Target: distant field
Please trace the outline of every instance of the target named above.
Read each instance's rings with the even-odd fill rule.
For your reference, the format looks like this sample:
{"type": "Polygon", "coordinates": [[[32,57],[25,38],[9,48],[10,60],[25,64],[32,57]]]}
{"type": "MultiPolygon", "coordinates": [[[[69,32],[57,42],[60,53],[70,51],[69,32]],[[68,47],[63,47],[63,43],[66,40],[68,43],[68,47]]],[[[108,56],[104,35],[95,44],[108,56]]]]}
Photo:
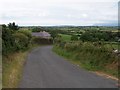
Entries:
{"type": "Polygon", "coordinates": [[[114,49],[118,49],[118,45],[116,44],[112,44],[112,46],[114,49]]]}
{"type": "Polygon", "coordinates": [[[109,31],[114,32],[118,32],[118,30],[99,30],[102,31],[109,31]]]}
{"type": "Polygon", "coordinates": [[[19,30],[29,30],[29,28],[25,27],[23,28],[19,28],[19,30]]]}
{"type": "Polygon", "coordinates": [[[63,34],[59,34],[61,37],[63,41],[70,41],[71,39],[71,35],[63,34]]]}
{"type": "Polygon", "coordinates": [[[119,49],[118,48],[119,43],[117,42],[106,42],[106,44],[105,45],[109,48],[119,49]]]}
{"type": "MultiPolygon", "coordinates": [[[[105,46],[108,46],[106,47],[110,48],[118,49],[118,43],[116,42],[104,42],[106,43],[105,46]]],[[[59,34],[61,37],[62,41],[71,41],[71,35],[63,34],[59,34]]]]}

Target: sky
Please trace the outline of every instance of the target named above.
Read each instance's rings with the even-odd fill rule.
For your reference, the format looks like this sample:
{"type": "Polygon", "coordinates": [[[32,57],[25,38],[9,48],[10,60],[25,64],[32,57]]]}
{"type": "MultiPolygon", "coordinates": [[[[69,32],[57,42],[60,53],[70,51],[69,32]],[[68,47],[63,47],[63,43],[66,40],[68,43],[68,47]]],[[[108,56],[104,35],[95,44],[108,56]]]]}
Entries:
{"type": "Polygon", "coordinates": [[[21,26],[50,26],[67,25],[82,26],[101,25],[117,25],[118,21],[118,1],[120,0],[1,0],[0,7],[0,24],[7,24],[10,22],[14,22],[21,26]]]}

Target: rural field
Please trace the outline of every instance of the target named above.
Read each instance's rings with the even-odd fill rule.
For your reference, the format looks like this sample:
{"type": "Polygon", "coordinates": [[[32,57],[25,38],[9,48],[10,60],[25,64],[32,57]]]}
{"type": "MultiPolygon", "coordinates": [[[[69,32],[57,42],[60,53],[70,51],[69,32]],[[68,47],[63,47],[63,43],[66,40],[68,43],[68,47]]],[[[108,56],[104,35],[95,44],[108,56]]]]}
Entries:
{"type": "Polygon", "coordinates": [[[39,88],[70,88],[87,89],[91,88],[93,90],[98,88],[103,89],[118,90],[120,87],[120,68],[120,35],[119,18],[120,2],[117,0],[2,0],[0,4],[1,9],[0,16],[0,89],[7,89],[39,88]]]}

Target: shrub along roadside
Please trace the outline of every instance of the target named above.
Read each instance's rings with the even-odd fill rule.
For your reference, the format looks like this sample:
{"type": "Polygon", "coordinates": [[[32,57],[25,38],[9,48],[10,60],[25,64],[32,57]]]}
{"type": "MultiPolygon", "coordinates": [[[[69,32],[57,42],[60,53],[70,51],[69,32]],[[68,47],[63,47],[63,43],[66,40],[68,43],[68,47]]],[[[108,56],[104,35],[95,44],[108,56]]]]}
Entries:
{"type": "Polygon", "coordinates": [[[2,25],[2,55],[3,75],[2,79],[3,83],[3,88],[12,88],[17,87],[18,82],[19,82],[22,70],[25,60],[26,57],[28,52],[29,52],[29,48],[30,50],[33,46],[31,44],[31,37],[32,39],[31,32],[28,30],[18,30],[20,29],[15,27],[19,27],[14,24],[16,23],[11,24],[11,22],[8,26],[6,25],[2,25]]]}
{"type": "Polygon", "coordinates": [[[12,24],[14,25],[11,24],[9,25],[11,25],[13,26],[8,27],[10,26],[3,25],[2,26],[2,53],[5,57],[5,54],[7,57],[8,54],[20,51],[27,50],[28,49],[30,44],[31,44],[31,40],[32,36],[30,31],[28,30],[17,30],[19,29],[15,30],[10,29],[13,27],[13,28],[16,27],[14,24],[16,23],[12,24]]]}
{"type": "Polygon", "coordinates": [[[28,47],[29,43],[28,45],[29,40],[28,42],[28,37],[26,36],[22,33],[16,33],[13,35],[15,39],[16,49],[19,50],[24,50],[28,47]]]}
{"type": "Polygon", "coordinates": [[[101,71],[107,73],[116,77],[118,77],[118,56],[112,53],[111,54],[111,50],[106,48],[106,47],[103,46],[105,45],[100,45],[100,46],[95,44],[94,46],[92,43],[86,42],[85,43],[81,42],[70,42],[72,43],[67,43],[61,46],[61,44],[54,45],[53,50],[58,54],[66,58],[72,62],[79,65],[80,66],[86,69],[94,71],[101,71]]]}
{"type": "Polygon", "coordinates": [[[3,55],[3,68],[2,66],[3,70],[2,85],[3,88],[18,88],[19,82],[21,78],[23,70],[26,60],[28,53],[34,48],[38,47],[38,45],[32,45],[28,48],[30,49],[26,51],[21,51],[17,52],[7,55],[7,58],[6,56],[4,57],[3,55]]]}

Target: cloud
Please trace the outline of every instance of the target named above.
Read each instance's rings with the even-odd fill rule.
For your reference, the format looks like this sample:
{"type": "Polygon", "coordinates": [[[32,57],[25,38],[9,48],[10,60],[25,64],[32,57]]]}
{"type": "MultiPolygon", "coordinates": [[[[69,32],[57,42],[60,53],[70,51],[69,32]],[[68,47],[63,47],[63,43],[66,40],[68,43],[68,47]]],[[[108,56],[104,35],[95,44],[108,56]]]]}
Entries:
{"type": "Polygon", "coordinates": [[[117,10],[118,6],[117,4],[118,0],[105,0],[107,1],[101,0],[102,1],[96,0],[2,0],[0,7],[0,23],[8,23],[12,21],[14,21],[21,25],[62,25],[66,24],[71,25],[93,25],[97,23],[106,23],[109,21],[115,21],[116,24],[117,20],[118,14],[117,10]]]}

